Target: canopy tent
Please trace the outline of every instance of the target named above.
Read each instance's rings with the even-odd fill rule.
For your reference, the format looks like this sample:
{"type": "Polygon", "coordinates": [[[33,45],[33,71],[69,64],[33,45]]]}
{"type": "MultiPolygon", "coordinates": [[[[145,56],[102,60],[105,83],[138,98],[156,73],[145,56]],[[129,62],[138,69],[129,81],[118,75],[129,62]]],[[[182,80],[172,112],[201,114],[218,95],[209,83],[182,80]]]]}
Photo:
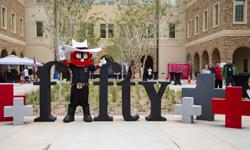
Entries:
{"type": "MultiPolygon", "coordinates": [[[[21,58],[17,56],[13,55],[9,55],[11,56],[7,56],[5,57],[0,59],[0,65],[21,65],[30,66],[34,65],[34,61],[33,59],[25,58],[21,58]]],[[[39,66],[42,66],[42,64],[38,62],[35,63],[39,66]]]]}
{"type": "MultiPolygon", "coordinates": [[[[25,58],[21,58],[23,59],[30,63],[32,65],[34,65],[34,59],[29,59],[31,58],[23,57],[25,58]]],[[[42,66],[44,65],[36,61],[36,63],[38,66],[42,66]]]]}

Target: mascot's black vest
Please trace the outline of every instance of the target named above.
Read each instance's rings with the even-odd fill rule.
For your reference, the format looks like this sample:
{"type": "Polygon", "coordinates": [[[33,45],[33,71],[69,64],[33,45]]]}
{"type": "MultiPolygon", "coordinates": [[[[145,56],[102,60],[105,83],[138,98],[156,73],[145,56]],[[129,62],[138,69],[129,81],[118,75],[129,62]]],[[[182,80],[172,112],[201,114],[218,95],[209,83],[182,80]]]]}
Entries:
{"type": "Polygon", "coordinates": [[[72,74],[72,84],[81,83],[88,83],[89,78],[89,74],[90,72],[94,72],[96,69],[97,68],[93,65],[91,65],[87,67],[78,67],[71,64],[69,66],[70,70],[71,68],[72,74]]]}

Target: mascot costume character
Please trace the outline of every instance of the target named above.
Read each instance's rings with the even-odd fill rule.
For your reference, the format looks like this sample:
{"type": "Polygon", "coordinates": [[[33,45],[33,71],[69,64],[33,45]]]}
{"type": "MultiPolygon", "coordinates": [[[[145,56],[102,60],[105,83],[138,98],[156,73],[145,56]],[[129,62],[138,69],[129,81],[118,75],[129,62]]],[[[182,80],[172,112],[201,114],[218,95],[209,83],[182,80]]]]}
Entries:
{"type": "Polygon", "coordinates": [[[83,42],[78,42],[74,40],[72,40],[72,46],[62,45],[64,46],[59,46],[59,55],[60,59],[64,64],[66,66],[71,70],[72,74],[72,81],[70,99],[70,103],[68,106],[68,112],[63,121],[66,123],[74,121],[74,117],[77,105],[78,106],[82,106],[84,116],[83,120],[86,122],[91,122],[92,120],[92,116],[91,118],[88,100],[89,90],[88,82],[90,73],[95,71],[103,65],[107,63],[105,59],[106,58],[102,59],[98,65],[93,65],[93,55],[102,50],[101,48],[89,49],[87,45],[87,39],[83,42]]]}

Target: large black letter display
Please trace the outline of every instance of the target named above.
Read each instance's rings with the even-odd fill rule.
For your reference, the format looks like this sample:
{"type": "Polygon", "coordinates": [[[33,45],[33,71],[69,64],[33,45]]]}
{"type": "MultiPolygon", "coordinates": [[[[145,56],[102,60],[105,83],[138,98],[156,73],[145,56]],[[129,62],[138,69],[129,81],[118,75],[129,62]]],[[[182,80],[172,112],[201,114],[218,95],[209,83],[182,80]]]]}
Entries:
{"type": "Polygon", "coordinates": [[[93,121],[113,121],[113,117],[109,116],[108,113],[108,79],[109,73],[108,75],[108,70],[111,69],[112,69],[113,73],[119,73],[121,71],[121,67],[118,63],[114,62],[110,62],[112,63],[107,63],[107,64],[101,67],[100,72],[100,90],[99,97],[99,115],[93,119],[95,120],[93,121]]]}
{"type": "Polygon", "coordinates": [[[51,82],[51,78],[50,73],[52,66],[56,65],[55,66],[57,70],[57,71],[67,73],[69,74],[69,72],[67,68],[61,63],[56,61],[51,61],[46,64],[38,69],[38,76],[40,80],[39,83],[35,83],[35,84],[39,84],[40,88],[40,116],[33,121],[38,122],[48,122],[55,121],[56,119],[56,117],[52,116],[51,113],[51,85],[55,85],[57,83],[55,82],[51,82]]]}
{"type": "Polygon", "coordinates": [[[160,85],[161,85],[159,90],[157,93],[154,86],[157,82],[155,81],[141,81],[140,84],[143,85],[148,95],[151,102],[151,114],[148,116],[146,118],[147,121],[166,121],[167,119],[165,117],[161,116],[161,100],[164,93],[166,89],[166,88],[170,83],[171,82],[163,81],[159,81],[160,85]]]}
{"type": "MultiPolygon", "coordinates": [[[[66,73],[69,75],[68,69],[60,62],[55,61],[51,61],[42,67],[39,67],[38,74],[39,79],[40,77],[40,83],[34,83],[40,86],[40,116],[33,121],[38,122],[48,122],[55,121],[57,118],[51,115],[51,85],[55,85],[57,82],[51,82],[50,77],[50,71],[54,64],[58,71],[66,73]]],[[[99,110],[99,115],[93,119],[96,121],[113,121],[113,117],[108,115],[108,83],[109,85],[108,79],[109,77],[108,70],[111,69],[113,73],[121,73],[121,66],[115,62],[111,62],[101,67],[100,72],[100,77],[99,110]]],[[[161,99],[163,95],[166,88],[170,82],[162,81],[159,82],[161,86],[158,92],[155,90],[154,85],[158,82],[154,81],[143,81],[139,83],[144,86],[151,102],[151,111],[150,115],[146,117],[146,121],[167,121],[161,114],[161,99]]],[[[136,121],[139,119],[139,115],[131,116],[131,110],[130,105],[131,101],[130,88],[131,84],[130,82],[131,76],[129,73],[124,80],[118,83],[118,84],[122,86],[122,114],[125,121],[136,121]]]]}
{"type": "Polygon", "coordinates": [[[132,116],[131,113],[130,103],[131,103],[130,85],[130,81],[131,77],[130,73],[128,73],[124,81],[121,82],[122,88],[122,111],[123,117],[125,121],[137,121],[139,119],[139,115],[132,116]]]}

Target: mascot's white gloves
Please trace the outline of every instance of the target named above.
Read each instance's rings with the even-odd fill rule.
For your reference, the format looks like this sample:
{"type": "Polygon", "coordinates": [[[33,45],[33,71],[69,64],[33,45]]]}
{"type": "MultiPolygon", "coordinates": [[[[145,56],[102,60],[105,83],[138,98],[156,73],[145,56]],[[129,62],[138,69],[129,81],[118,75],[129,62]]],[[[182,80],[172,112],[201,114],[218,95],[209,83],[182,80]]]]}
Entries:
{"type": "Polygon", "coordinates": [[[64,49],[62,45],[61,45],[58,47],[59,51],[59,58],[61,61],[66,60],[65,53],[66,52],[62,49],[64,49]]]}
{"type": "Polygon", "coordinates": [[[99,64],[97,64],[101,67],[107,63],[106,59],[104,58],[102,59],[101,59],[99,64]]]}

